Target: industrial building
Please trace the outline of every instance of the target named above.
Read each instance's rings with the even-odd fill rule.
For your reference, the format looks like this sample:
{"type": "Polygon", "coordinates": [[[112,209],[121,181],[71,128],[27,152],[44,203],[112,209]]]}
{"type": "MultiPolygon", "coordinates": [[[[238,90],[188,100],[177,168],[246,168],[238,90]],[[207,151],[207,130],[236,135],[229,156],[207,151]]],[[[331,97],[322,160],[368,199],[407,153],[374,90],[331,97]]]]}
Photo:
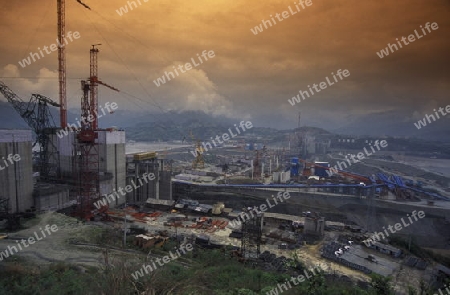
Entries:
{"type": "Polygon", "coordinates": [[[9,200],[9,213],[17,213],[32,209],[34,205],[33,196],[33,181],[32,158],[32,137],[31,130],[0,130],[0,199],[5,199],[9,200]]]}
{"type": "MultiPolygon", "coordinates": [[[[98,130],[98,153],[99,163],[98,163],[100,195],[111,194],[113,190],[117,190],[126,186],[125,179],[125,132],[121,130],[108,129],[106,130],[98,130]]],[[[79,184],[79,175],[77,175],[78,167],[78,161],[76,156],[77,152],[76,144],[77,140],[76,137],[77,133],[70,131],[67,135],[60,137],[55,134],[52,138],[60,157],[54,158],[59,159],[59,165],[61,176],[64,182],[70,184],[73,189],[79,184]]],[[[112,207],[125,203],[125,198],[119,198],[114,203],[110,203],[111,208],[112,207]]],[[[72,190],[72,196],[76,195],[76,188],[72,190]]]]}
{"type": "Polygon", "coordinates": [[[171,172],[166,170],[164,159],[158,158],[157,152],[142,152],[144,153],[139,153],[127,155],[126,160],[126,184],[135,187],[133,191],[127,194],[127,202],[140,203],[146,202],[150,198],[157,199],[172,200],[171,172]],[[144,174],[149,174],[154,176],[145,179],[144,174]]]}

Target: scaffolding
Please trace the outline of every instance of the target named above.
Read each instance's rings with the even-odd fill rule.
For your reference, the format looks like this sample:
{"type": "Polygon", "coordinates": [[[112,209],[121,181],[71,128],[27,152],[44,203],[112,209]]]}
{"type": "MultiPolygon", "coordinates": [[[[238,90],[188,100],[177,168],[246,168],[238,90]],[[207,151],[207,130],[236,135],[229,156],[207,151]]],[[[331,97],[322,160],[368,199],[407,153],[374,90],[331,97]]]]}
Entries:
{"type": "Polygon", "coordinates": [[[242,231],[241,250],[242,256],[246,259],[250,260],[257,259],[261,253],[260,248],[262,236],[262,231],[264,215],[263,213],[253,215],[248,219],[242,222],[242,231]]]}

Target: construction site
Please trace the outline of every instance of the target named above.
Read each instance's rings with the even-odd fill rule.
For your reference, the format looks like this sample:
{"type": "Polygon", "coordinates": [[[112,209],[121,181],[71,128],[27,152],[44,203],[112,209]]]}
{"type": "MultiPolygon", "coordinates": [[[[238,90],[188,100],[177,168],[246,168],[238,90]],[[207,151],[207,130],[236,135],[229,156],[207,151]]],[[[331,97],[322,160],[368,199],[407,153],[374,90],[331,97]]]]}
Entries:
{"type": "MultiPolygon", "coordinates": [[[[71,263],[82,269],[93,267],[101,270],[123,259],[132,261],[151,256],[166,245],[194,245],[194,249],[212,250],[220,249],[240,263],[271,272],[290,274],[288,264],[301,262],[304,267],[318,266],[328,275],[338,275],[362,286],[368,286],[371,274],[392,278],[397,294],[406,294],[409,286],[419,289],[422,281],[434,287],[450,278],[450,265],[412,250],[420,248],[450,260],[450,176],[439,176],[423,173],[419,168],[403,164],[398,154],[388,150],[378,150],[376,154],[364,160],[350,162],[350,157],[361,152],[361,148],[344,148],[336,143],[355,143],[355,139],[348,139],[315,135],[302,127],[299,114],[297,127],[286,142],[268,142],[249,133],[240,135],[221,146],[207,152],[201,138],[186,133],[188,147],[126,153],[127,140],[126,131],[115,127],[99,128],[99,87],[106,87],[117,92],[121,90],[104,82],[99,77],[100,44],[86,44],[86,75],[89,68],[88,78],[81,81],[79,126],[69,124],[67,112],[66,70],[65,46],[58,46],[59,99],[53,99],[40,94],[32,94],[31,99],[23,99],[5,83],[0,80],[0,93],[29,126],[27,130],[0,129],[0,205],[3,233],[0,242],[0,251],[6,251],[1,260],[8,261],[14,253],[7,247],[32,235],[38,227],[55,224],[60,230],[35,245],[15,252],[26,262],[43,265],[61,262],[71,263]],[[404,220],[418,212],[427,217],[405,226],[404,220]],[[406,227],[389,236],[385,228],[401,223],[406,227]],[[107,238],[96,236],[101,229],[113,234],[107,238]],[[365,242],[379,232],[386,234],[370,243],[365,242]],[[60,118],[51,117],[56,110],[60,118]],[[188,150],[196,151],[194,157],[188,150]]],[[[58,41],[63,44],[65,37],[65,0],[58,0],[58,41]]],[[[359,138],[360,146],[377,146],[384,141],[372,138],[359,138]]],[[[180,259],[189,268],[189,261],[180,259]]]]}

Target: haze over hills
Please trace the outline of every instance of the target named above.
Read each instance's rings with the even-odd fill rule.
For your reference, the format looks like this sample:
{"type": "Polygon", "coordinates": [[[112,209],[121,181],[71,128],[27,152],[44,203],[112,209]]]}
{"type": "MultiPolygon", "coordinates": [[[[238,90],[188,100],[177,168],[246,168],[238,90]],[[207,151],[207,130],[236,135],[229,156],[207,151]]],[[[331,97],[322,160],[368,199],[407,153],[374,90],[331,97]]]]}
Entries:
{"type": "MultiPolygon", "coordinates": [[[[239,120],[208,115],[201,111],[169,112],[165,114],[154,114],[141,112],[116,110],[113,114],[107,114],[100,118],[100,126],[104,128],[114,126],[127,130],[127,138],[140,141],[169,140],[180,140],[192,130],[195,136],[204,137],[214,136],[219,133],[226,130],[239,122],[239,120]]],[[[410,120],[399,123],[394,119],[399,117],[392,112],[386,113],[376,113],[369,116],[351,117],[346,125],[336,128],[323,124],[317,124],[316,126],[337,134],[357,136],[380,136],[413,137],[426,140],[449,142],[450,127],[445,117],[418,130],[414,125],[417,121],[410,120]]],[[[0,123],[3,128],[27,128],[26,124],[9,104],[0,101],[0,123]]],[[[268,132],[279,129],[271,128],[265,121],[258,120],[250,120],[254,126],[263,128],[268,132]]],[[[68,113],[70,123],[75,123],[79,116],[74,109],[68,113]]],[[[52,108],[52,115],[57,125],[59,121],[58,112],[52,108]]]]}
{"type": "MultiPolygon", "coordinates": [[[[403,137],[414,137],[427,140],[436,141],[450,142],[450,116],[442,117],[434,122],[431,118],[431,124],[426,121],[427,125],[417,129],[414,123],[418,123],[419,119],[423,121],[425,114],[422,118],[417,116],[414,118],[410,117],[397,111],[389,111],[387,112],[378,112],[358,117],[353,115],[348,115],[348,123],[345,125],[335,129],[331,128],[329,130],[338,134],[359,135],[382,136],[380,135],[403,137]]],[[[428,115],[432,115],[431,111],[428,115]]]]}
{"type": "MultiPolygon", "coordinates": [[[[195,136],[208,138],[224,132],[241,121],[223,116],[213,116],[201,111],[170,111],[164,114],[158,113],[151,113],[144,111],[127,111],[118,109],[113,113],[104,115],[99,119],[100,127],[104,128],[114,126],[127,130],[127,139],[139,141],[172,140],[181,140],[192,130],[195,136]]],[[[320,118],[311,118],[306,114],[302,120],[302,126],[314,126],[337,134],[357,136],[377,136],[414,137],[420,139],[433,141],[450,142],[450,116],[441,118],[424,126],[419,130],[414,125],[419,119],[406,116],[395,111],[379,112],[361,116],[349,115],[346,119],[347,123],[341,126],[330,124],[320,118]],[[398,119],[404,117],[403,121],[398,119]]],[[[0,127],[8,129],[17,128],[28,129],[26,124],[9,103],[0,100],[0,127]]],[[[271,122],[260,118],[256,118],[243,121],[252,121],[254,128],[258,128],[260,134],[263,128],[269,134],[279,129],[271,127],[271,122]]],[[[68,114],[69,123],[75,124],[79,116],[79,110],[71,109],[68,114]]],[[[51,112],[56,124],[59,124],[59,118],[58,111],[52,107],[51,112]]],[[[287,131],[297,126],[290,129],[280,129],[287,131]]]]}

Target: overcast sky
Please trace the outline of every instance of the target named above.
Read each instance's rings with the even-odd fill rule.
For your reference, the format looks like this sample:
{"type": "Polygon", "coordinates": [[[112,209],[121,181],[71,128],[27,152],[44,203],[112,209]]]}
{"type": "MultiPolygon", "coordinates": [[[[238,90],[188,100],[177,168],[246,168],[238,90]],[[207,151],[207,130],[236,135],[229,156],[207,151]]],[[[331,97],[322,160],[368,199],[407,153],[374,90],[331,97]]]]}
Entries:
{"type": "MultiPolygon", "coordinates": [[[[117,0],[83,0],[93,10],[88,10],[74,0],[66,0],[66,31],[78,31],[81,37],[67,44],[68,105],[73,108],[80,108],[80,79],[89,77],[89,50],[91,44],[101,43],[99,57],[99,79],[120,89],[120,94],[100,86],[99,106],[108,101],[116,101],[120,109],[145,110],[159,113],[170,110],[203,110],[211,114],[224,115],[239,119],[250,119],[262,125],[283,128],[294,128],[297,123],[297,114],[300,110],[306,123],[324,122],[334,127],[345,124],[349,116],[363,116],[369,113],[394,111],[398,112],[398,120],[419,119],[436,108],[450,104],[450,0],[444,0],[340,0],[312,1],[312,5],[301,10],[255,36],[250,30],[273,15],[296,8],[293,1],[251,0],[237,1],[223,0],[173,1],[161,0],[135,0],[138,7],[121,16],[115,11],[133,1],[117,0]],[[314,83],[320,83],[339,69],[348,69],[351,75],[294,106],[289,105],[288,100],[314,83]],[[214,50],[214,57],[158,87],[152,82],[174,66],[188,62],[205,50],[214,50]],[[424,36],[381,59],[376,53],[403,36],[414,34],[414,29],[424,36]],[[424,35],[420,29],[428,22],[436,22],[439,28],[424,35]]],[[[12,1],[0,0],[0,79],[23,97],[36,92],[58,100],[57,53],[53,52],[23,68],[18,63],[32,52],[56,42],[56,0],[30,0],[12,1]]]]}

